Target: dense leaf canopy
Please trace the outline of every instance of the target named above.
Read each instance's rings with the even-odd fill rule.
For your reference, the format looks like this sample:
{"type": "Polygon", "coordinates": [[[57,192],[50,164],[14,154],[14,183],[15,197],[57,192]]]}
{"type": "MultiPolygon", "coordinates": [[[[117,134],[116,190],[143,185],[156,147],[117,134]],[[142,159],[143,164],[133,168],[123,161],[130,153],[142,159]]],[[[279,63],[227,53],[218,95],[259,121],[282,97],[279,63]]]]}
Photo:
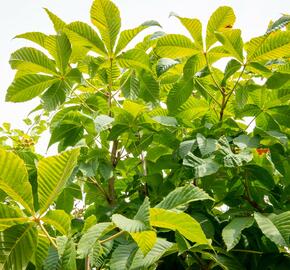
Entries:
{"type": "Polygon", "coordinates": [[[271,23],[262,35],[244,43],[240,30],[234,27],[236,17],[231,7],[221,6],[212,14],[204,32],[199,19],[187,18],[172,13],[171,17],[186,28],[188,35],[163,33],[157,21],[147,21],[132,29],[122,30],[120,12],[111,0],[94,0],[90,11],[91,25],[80,21],[66,23],[49,10],[45,10],[53,24],[56,33],[27,32],[16,37],[28,40],[29,47],[20,48],[11,55],[10,65],[17,72],[6,93],[6,102],[22,102],[37,98],[39,103],[24,121],[29,127],[26,132],[11,128],[10,124],[4,123],[0,130],[0,264],[2,270],[21,269],[73,270],[104,269],[128,270],[139,269],[212,269],[239,270],[246,269],[277,270],[290,269],[290,169],[289,161],[290,109],[290,17],[286,15],[271,23]],[[46,130],[50,132],[48,147],[57,145],[58,155],[45,157],[34,152],[34,146],[46,130]],[[133,41],[145,28],[148,34],[139,42],[133,41]]]}

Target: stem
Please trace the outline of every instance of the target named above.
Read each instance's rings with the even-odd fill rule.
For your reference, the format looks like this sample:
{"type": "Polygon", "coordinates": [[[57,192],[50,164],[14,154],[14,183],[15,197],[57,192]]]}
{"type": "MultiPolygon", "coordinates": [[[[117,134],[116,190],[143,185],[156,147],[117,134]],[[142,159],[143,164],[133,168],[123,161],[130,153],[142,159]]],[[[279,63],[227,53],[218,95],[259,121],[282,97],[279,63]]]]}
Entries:
{"type": "Polygon", "coordinates": [[[124,233],[125,233],[125,231],[121,231],[103,240],[99,241],[100,244],[102,244],[109,241],[114,239],[118,237],[124,233]]]}
{"type": "MultiPolygon", "coordinates": [[[[146,178],[147,175],[147,166],[146,162],[143,152],[143,150],[140,155],[141,161],[142,162],[143,174],[146,178]]],[[[144,187],[144,192],[145,196],[148,196],[149,194],[147,182],[145,180],[144,187]]]]}
{"type": "Polygon", "coordinates": [[[248,201],[251,206],[260,212],[263,212],[263,209],[251,198],[248,182],[247,177],[247,173],[246,171],[245,180],[244,182],[242,181],[244,185],[245,191],[244,198],[248,201]]]}
{"type": "Polygon", "coordinates": [[[224,111],[226,107],[226,95],[223,91],[222,96],[222,101],[219,120],[221,123],[222,119],[223,121],[224,111]]]}
{"type": "Polygon", "coordinates": [[[225,106],[226,106],[231,96],[238,85],[239,82],[245,70],[246,66],[246,63],[245,65],[244,63],[243,68],[235,84],[232,89],[228,94],[225,102],[225,106]]]}
{"type": "Polygon", "coordinates": [[[90,263],[89,256],[86,256],[85,259],[85,270],[90,270],[90,263]]]}
{"type": "Polygon", "coordinates": [[[204,91],[212,98],[215,103],[221,107],[221,106],[218,101],[214,98],[212,94],[208,92],[204,86],[197,80],[196,81],[201,88],[203,88],[204,91]]]}
{"type": "Polygon", "coordinates": [[[220,91],[222,93],[224,93],[223,89],[221,87],[218,83],[213,75],[212,71],[207,58],[207,53],[205,52],[204,54],[207,66],[211,77],[216,86],[220,91]]]}
{"type": "MultiPolygon", "coordinates": [[[[116,197],[115,186],[115,176],[113,176],[109,179],[108,184],[108,192],[110,200],[110,204],[113,205],[115,204],[116,197]]],[[[114,169],[117,166],[119,159],[117,156],[118,142],[118,140],[114,140],[113,143],[111,153],[111,162],[114,169]]]]}
{"type": "Polygon", "coordinates": [[[88,177],[88,178],[91,182],[92,184],[96,185],[97,188],[102,192],[105,197],[108,203],[109,201],[110,203],[110,198],[107,192],[106,191],[97,180],[98,179],[96,179],[93,177],[88,177]]]}
{"type": "Polygon", "coordinates": [[[55,242],[51,237],[43,225],[43,223],[42,225],[40,220],[39,223],[38,223],[41,229],[46,236],[47,237],[54,248],[57,249],[57,246],[55,242]]]}
{"type": "Polygon", "coordinates": [[[260,254],[260,255],[264,253],[263,252],[251,250],[247,250],[237,249],[233,249],[230,251],[237,252],[242,252],[247,253],[260,254]]]}

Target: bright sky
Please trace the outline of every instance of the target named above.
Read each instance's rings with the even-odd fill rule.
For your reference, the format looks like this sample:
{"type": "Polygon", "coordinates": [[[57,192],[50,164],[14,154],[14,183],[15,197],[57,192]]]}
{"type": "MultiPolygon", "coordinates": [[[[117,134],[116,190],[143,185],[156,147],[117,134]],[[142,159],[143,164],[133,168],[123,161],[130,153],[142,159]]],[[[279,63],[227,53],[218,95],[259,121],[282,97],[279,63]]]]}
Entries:
{"type": "MultiPolygon", "coordinates": [[[[46,7],[67,22],[78,20],[89,22],[89,9],[93,0],[2,0],[0,6],[0,23],[1,27],[0,56],[0,123],[5,121],[11,122],[14,128],[19,128],[23,127],[22,120],[31,109],[37,104],[37,100],[35,101],[23,103],[5,103],[4,100],[6,90],[13,78],[14,73],[10,68],[8,62],[11,53],[20,47],[26,45],[31,47],[31,43],[27,43],[22,40],[12,39],[18,34],[33,31],[39,31],[47,33],[53,33],[53,28],[48,18],[42,8],[46,7]]],[[[290,13],[290,0],[198,0],[114,0],[115,4],[120,8],[122,20],[122,28],[124,29],[136,26],[147,20],[153,19],[158,21],[163,27],[163,31],[171,33],[184,31],[175,18],[168,18],[169,13],[173,11],[181,16],[194,18],[198,18],[205,24],[211,14],[218,6],[224,5],[233,6],[237,17],[236,27],[242,29],[244,41],[252,37],[263,34],[267,28],[268,22],[272,19],[277,19],[283,13],[290,13]]]]}

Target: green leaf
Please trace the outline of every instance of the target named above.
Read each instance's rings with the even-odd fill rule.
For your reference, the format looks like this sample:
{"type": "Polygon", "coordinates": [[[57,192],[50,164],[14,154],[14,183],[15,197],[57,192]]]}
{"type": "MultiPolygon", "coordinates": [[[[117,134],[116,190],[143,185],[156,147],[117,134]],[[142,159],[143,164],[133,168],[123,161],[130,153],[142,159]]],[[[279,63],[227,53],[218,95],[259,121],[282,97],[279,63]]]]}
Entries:
{"type": "Polygon", "coordinates": [[[137,49],[131,49],[119,55],[116,59],[121,67],[126,68],[141,68],[150,71],[150,61],[149,57],[143,50],[137,49]]]}
{"type": "Polygon", "coordinates": [[[201,70],[206,66],[206,62],[205,58],[203,54],[197,54],[195,55],[194,55],[187,60],[184,66],[183,71],[185,80],[188,80],[192,78],[201,70]]]}
{"type": "Polygon", "coordinates": [[[198,133],[196,136],[196,140],[197,144],[202,156],[203,157],[212,153],[217,150],[217,146],[218,144],[217,140],[210,138],[205,138],[202,134],[198,133]]]}
{"type": "Polygon", "coordinates": [[[155,49],[156,54],[161,57],[170,58],[180,58],[190,56],[194,54],[197,54],[199,51],[194,44],[190,39],[182,35],[178,34],[168,34],[158,39],[155,49]]]}
{"type": "Polygon", "coordinates": [[[156,72],[158,77],[159,76],[161,75],[171,68],[180,63],[181,62],[168,58],[160,58],[157,63],[156,68],[156,72]]]}
{"type": "Polygon", "coordinates": [[[119,32],[121,27],[121,23],[120,14],[118,9],[112,1],[108,0],[95,0],[92,5],[91,10],[91,20],[93,24],[97,27],[108,50],[110,54],[113,52],[115,43],[119,32]]]}
{"type": "Polygon", "coordinates": [[[43,107],[48,111],[52,111],[56,109],[59,105],[63,104],[66,98],[66,90],[67,86],[64,81],[60,81],[56,83],[55,83],[47,89],[47,90],[41,97],[41,98],[43,101],[43,107]]]}
{"type": "Polygon", "coordinates": [[[29,262],[35,250],[37,243],[37,232],[35,228],[33,223],[29,223],[21,225],[16,225],[7,229],[4,231],[0,232],[0,264],[1,270],[25,269],[29,262]]]}
{"type": "Polygon", "coordinates": [[[19,49],[13,53],[11,55],[9,63],[13,69],[23,70],[23,71],[31,73],[40,73],[40,72],[52,74],[52,75],[56,74],[55,64],[53,60],[49,59],[45,54],[38,50],[33,48],[28,47],[24,47],[20,49],[19,49]]]}
{"type": "Polygon", "coordinates": [[[155,116],[151,118],[153,119],[153,120],[161,124],[162,125],[166,126],[170,126],[174,127],[178,126],[178,122],[177,122],[176,118],[168,116],[155,116]]]}
{"type": "Polygon", "coordinates": [[[101,55],[106,56],[107,52],[102,41],[97,33],[87,24],[82,22],[76,21],[78,22],[73,22],[67,25],[65,29],[65,32],[69,38],[72,44],[76,46],[84,47],[89,49],[101,55]]]}
{"type": "Polygon", "coordinates": [[[29,32],[25,33],[15,36],[15,38],[21,38],[26,39],[35,43],[45,48],[45,41],[47,37],[47,35],[41,32],[29,32]]]}
{"type": "Polygon", "coordinates": [[[71,45],[67,36],[62,32],[57,35],[53,36],[49,36],[46,40],[46,47],[51,55],[53,56],[56,62],[56,65],[62,75],[65,75],[67,70],[69,66],[69,60],[72,52],[71,45]]]}
{"type": "Polygon", "coordinates": [[[272,241],[277,245],[282,247],[289,246],[290,244],[290,211],[285,212],[278,215],[273,214],[267,217],[259,213],[255,213],[254,216],[257,223],[259,227],[266,237],[270,239],[272,241]]]}
{"type": "Polygon", "coordinates": [[[50,243],[46,236],[38,235],[38,239],[36,249],[34,255],[34,262],[36,270],[43,270],[44,262],[48,255],[48,251],[49,249],[50,243]]]}
{"type": "Polygon", "coordinates": [[[173,114],[177,113],[179,108],[185,103],[190,96],[193,90],[193,82],[190,78],[189,80],[182,80],[176,83],[172,88],[168,94],[167,99],[167,106],[170,113],[173,114]]]}
{"type": "Polygon", "coordinates": [[[270,76],[266,82],[266,84],[267,88],[272,89],[277,89],[282,87],[287,87],[289,80],[290,82],[290,74],[288,74],[276,72],[271,77],[270,76]],[[285,86],[286,82],[287,84],[286,86],[285,86]]]}
{"type": "Polygon", "coordinates": [[[54,26],[55,31],[57,32],[61,31],[65,27],[66,23],[63,21],[57,16],[47,9],[45,7],[44,9],[48,15],[50,19],[54,26]]]}
{"type": "Polygon", "coordinates": [[[286,26],[290,23],[290,15],[284,15],[281,17],[268,27],[266,34],[270,34],[270,33],[278,30],[286,26]]]}
{"type": "Polygon", "coordinates": [[[147,28],[152,26],[156,26],[161,27],[159,23],[157,21],[151,20],[152,21],[147,21],[143,23],[139,26],[135,28],[122,31],[120,34],[120,36],[116,47],[115,52],[116,55],[126,47],[130,42],[135,37],[142,31],[147,28]]]}
{"type": "Polygon", "coordinates": [[[237,29],[232,29],[234,30],[229,30],[222,32],[217,32],[215,33],[218,40],[223,44],[225,49],[234,57],[238,60],[238,61],[243,62],[243,42],[241,36],[241,30],[237,29]]]}
{"type": "Polygon", "coordinates": [[[0,204],[0,231],[7,229],[7,228],[17,224],[19,223],[23,223],[29,221],[29,218],[24,216],[22,212],[17,208],[14,208],[8,205],[1,203],[0,204]]]}
{"type": "Polygon", "coordinates": [[[39,201],[40,213],[44,213],[57,197],[60,193],[64,187],[67,181],[76,165],[80,149],[79,148],[64,152],[56,156],[41,159],[38,164],[38,197],[39,201]]]}
{"type": "Polygon", "coordinates": [[[191,153],[188,153],[185,157],[183,161],[183,165],[194,168],[195,172],[195,177],[198,178],[213,174],[217,172],[219,170],[220,166],[220,165],[211,158],[202,159],[198,157],[191,153]]]}
{"type": "Polygon", "coordinates": [[[152,74],[143,70],[144,71],[141,71],[139,75],[140,87],[139,97],[148,102],[156,102],[159,98],[159,85],[155,78],[152,75],[152,74]]]}
{"type": "Polygon", "coordinates": [[[231,59],[227,64],[225,69],[224,76],[223,80],[222,81],[221,85],[224,86],[226,85],[226,81],[241,68],[241,63],[234,59],[231,59]]]}
{"type": "Polygon", "coordinates": [[[183,208],[191,202],[205,200],[214,200],[208,194],[201,189],[195,186],[187,185],[185,186],[176,188],[165,197],[160,203],[155,206],[155,208],[161,208],[170,210],[171,209],[178,209],[183,208]]]}
{"type": "Polygon", "coordinates": [[[289,55],[290,43],[290,31],[284,32],[278,31],[280,32],[274,32],[269,35],[257,37],[252,39],[247,43],[245,45],[245,49],[247,53],[247,62],[254,62],[281,58],[285,56],[289,55]]]}
{"type": "Polygon", "coordinates": [[[228,28],[232,28],[234,23],[235,23],[236,18],[232,8],[230,7],[225,6],[221,6],[212,14],[209,20],[207,25],[206,36],[206,48],[209,49],[217,40],[215,33],[224,31],[228,28]]]}
{"type": "Polygon", "coordinates": [[[30,100],[36,97],[46,90],[49,87],[57,81],[58,79],[55,78],[50,76],[35,74],[31,74],[18,78],[16,78],[9,87],[6,94],[6,101],[15,102],[21,102],[30,100]]]}
{"type": "Polygon", "coordinates": [[[176,252],[174,248],[174,244],[165,240],[165,239],[161,238],[157,238],[157,240],[153,248],[148,252],[146,256],[144,256],[142,251],[141,249],[137,250],[133,259],[132,260],[131,265],[129,269],[132,270],[146,269],[150,269],[150,266],[154,265],[164,254],[171,251],[176,252]]]}
{"type": "Polygon", "coordinates": [[[144,255],[148,254],[155,244],[157,239],[157,235],[155,231],[144,231],[140,232],[130,233],[131,236],[137,244],[139,248],[140,248],[144,255]]]}
{"type": "Polygon", "coordinates": [[[58,253],[60,257],[60,269],[63,270],[75,270],[77,269],[76,264],[76,254],[75,245],[72,239],[70,239],[65,236],[60,236],[62,237],[57,237],[56,241],[57,243],[58,249],[58,253]]]}
{"type": "Polygon", "coordinates": [[[129,219],[119,214],[116,214],[112,215],[112,220],[115,225],[121,229],[130,233],[145,231],[149,229],[150,229],[150,221],[149,217],[150,213],[149,214],[150,204],[149,199],[146,197],[143,203],[136,214],[133,219],[129,219]]]}
{"type": "Polygon", "coordinates": [[[131,233],[134,232],[139,232],[148,230],[148,226],[147,226],[140,220],[136,220],[127,218],[119,214],[116,214],[112,215],[112,220],[115,225],[119,228],[123,230],[131,233]]]}
{"type": "Polygon", "coordinates": [[[171,13],[171,16],[174,16],[179,19],[179,20],[182,24],[188,31],[193,39],[194,39],[196,46],[198,46],[198,48],[203,49],[202,29],[202,27],[201,22],[197,19],[193,19],[189,18],[181,17],[173,13],[171,13]]]}
{"type": "Polygon", "coordinates": [[[225,243],[228,251],[230,250],[237,245],[240,239],[242,231],[246,228],[252,226],[254,219],[251,217],[236,217],[227,225],[224,228],[222,232],[222,236],[225,243]]]}
{"type": "Polygon", "coordinates": [[[22,205],[26,209],[32,214],[34,210],[33,203],[32,189],[30,184],[28,180],[28,174],[23,160],[13,153],[0,149],[0,188],[9,196],[14,200],[22,205]]]}
{"type": "Polygon", "coordinates": [[[105,232],[110,228],[112,228],[112,223],[106,222],[102,223],[99,223],[95,225],[88,229],[86,233],[82,236],[78,244],[77,250],[77,254],[78,258],[85,258],[90,252],[93,248],[95,244],[102,235],[105,232]]]}
{"type": "Polygon", "coordinates": [[[204,244],[208,245],[209,243],[199,223],[189,215],[185,213],[179,213],[168,210],[157,208],[150,208],[150,220],[151,226],[165,228],[177,231],[189,240],[198,244],[204,244]]]}
{"type": "Polygon", "coordinates": [[[51,225],[62,234],[64,235],[68,235],[70,229],[70,225],[71,221],[70,217],[67,213],[62,210],[51,210],[42,218],[41,218],[43,222],[47,223],[47,224],[51,225]]]}
{"type": "Polygon", "coordinates": [[[130,261],[131,261],[133,256],[134,256],[137,249],[136,245],[133,243],[129,244],[124,244],[118,245],[118,247],[113,251],[112,256],[110,260],[110,269],[113,270],[125,270],[130,269],[130,261]]]}

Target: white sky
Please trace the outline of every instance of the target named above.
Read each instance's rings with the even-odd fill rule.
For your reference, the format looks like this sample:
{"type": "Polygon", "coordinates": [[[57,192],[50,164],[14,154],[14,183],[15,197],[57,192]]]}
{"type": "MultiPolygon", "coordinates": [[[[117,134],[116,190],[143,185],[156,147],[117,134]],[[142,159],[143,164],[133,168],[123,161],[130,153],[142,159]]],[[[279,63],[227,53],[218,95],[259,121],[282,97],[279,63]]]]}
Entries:
{"type": "MultiPolygon", "coordinates": [[[[23,45],[31,46],[31,43],[27,43],[22,40],[12,39],[18,34],[33,31],[39,31],[47,33],[53,33],[53,28],[48,18],[42,8],[46,7],[56,14],[66,22],[78,20],[89,22],[89,9],[93,0],[0,0],[0,32],[1,36],[0,45],[0,123],[7,121],[12,123],[13,127],[18,128],[23,127],[22,120],[29,111],[37,104],[37,100],[35,101],[23,103],[5,103],[4,101],[6,90],[13,78],[14,73],[10,68],[8,62],[11,53],[23,45]]],[[[224,5],[232,6],[237,16],[236,27],[242,29],[242,34],[245,41],[253,37],[264,33],[270,20],[279,18],[282,13],[290,13],[290,0],[199,0],[114,0],[115,4],[120,8],[122,20],[122,29],[130,28],[134,27],[147,20],[153,19],[158,21],[163,26],[162,30],[169,33],[182,32],[183,29],[175,18],[167,18],[171,10],[181,16],[195,18],[199,18],[202,22],[204,26],[212,12],[219,6],[224,5]]]]}

